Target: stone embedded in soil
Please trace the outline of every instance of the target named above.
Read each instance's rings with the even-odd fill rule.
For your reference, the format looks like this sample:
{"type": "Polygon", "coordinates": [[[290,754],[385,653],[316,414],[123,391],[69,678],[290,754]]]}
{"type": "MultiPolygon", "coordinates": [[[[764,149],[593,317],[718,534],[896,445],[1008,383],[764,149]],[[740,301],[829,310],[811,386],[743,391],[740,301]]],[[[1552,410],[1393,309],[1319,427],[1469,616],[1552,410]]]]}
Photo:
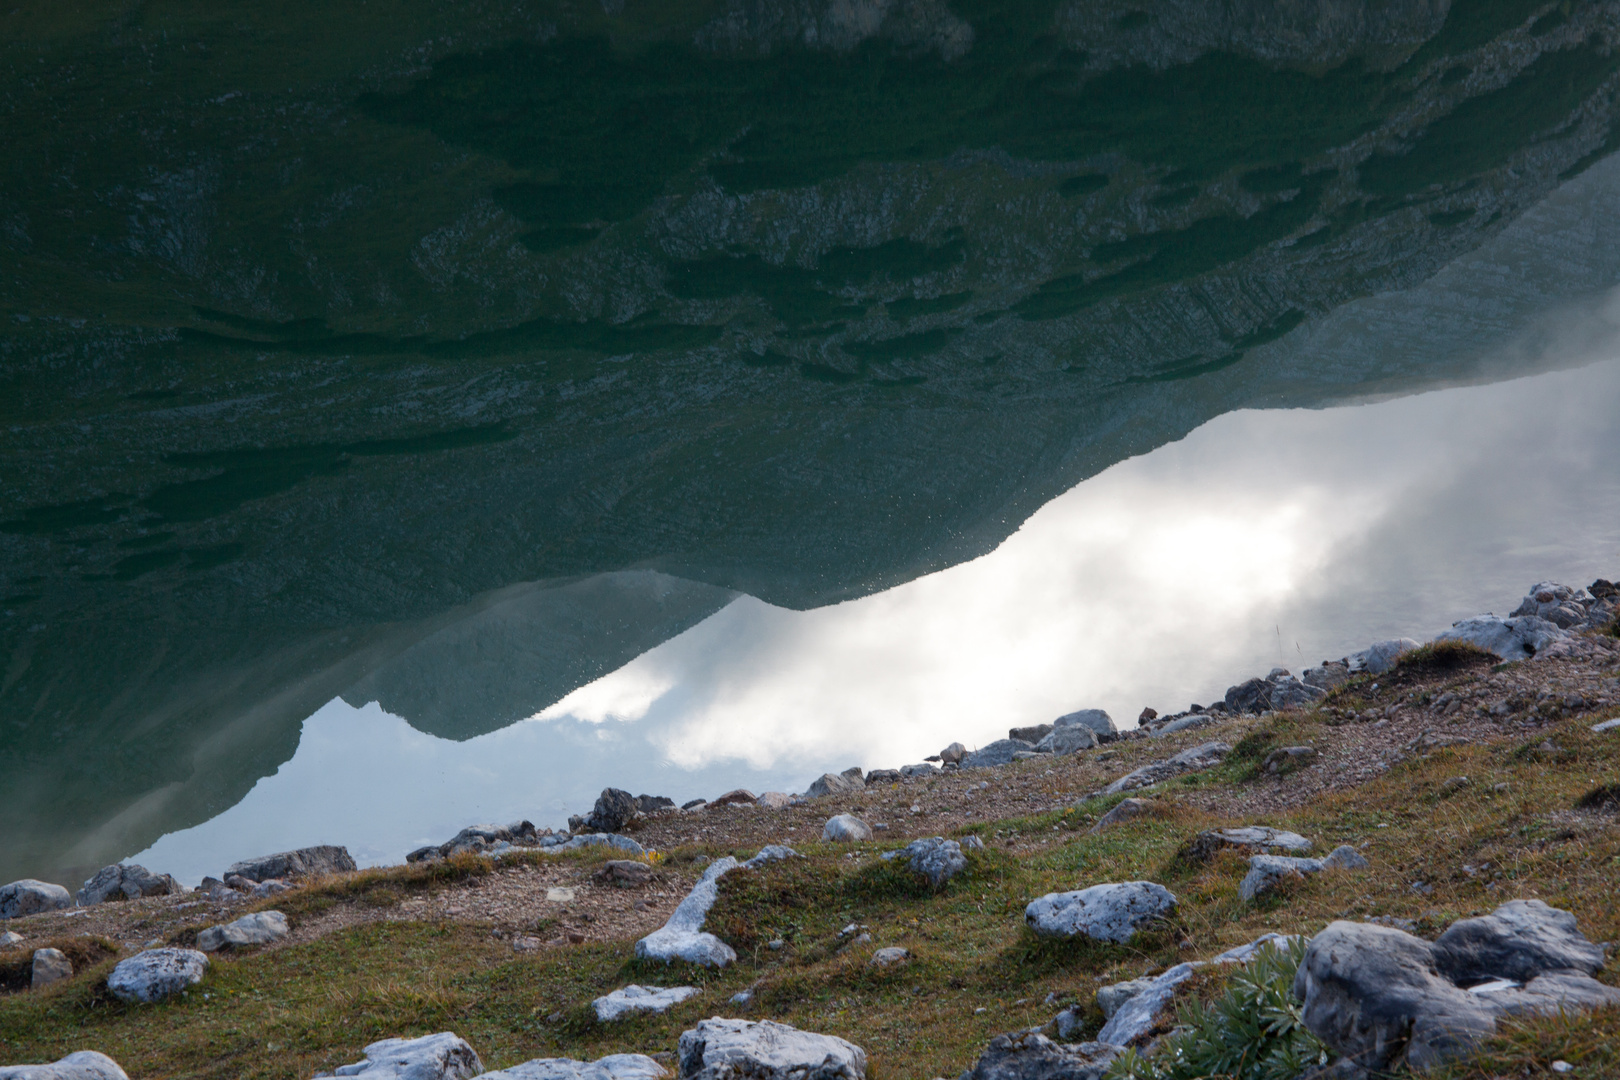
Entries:
{"type": "Polygon", "coordinates": [[[1154,804],[1150,799],[1126,798],[1111,809],[1094,825],[1091,831],[1095,833],[1106,827],[1154,813],[1154,804]]]}
{"type": "Polygon", "coordinates": [[[822,834],[822,840],[840,842],[852,842],[867,841],[872,838],[872,829],[863,821],[851,814],[839,814],[831,818],[825,823],[822,834]]]}
{"type": "Polygon", "coordinates": [[[735,858],[727,856],[710,864],[693,889],[670,916],[665,925],[637,942],[634,951],[638,959],[663,960],[667,964],[677,960],[702,966],[725,967],[736,960],[736,952],[714,935],[702,929],[708,911],[718,898],[718,878],[739,865],[735,858]]]}
{"type": "Polygon", "coordinates": [[[1097,885],[1077,891],[1046,894],[1026,906],[1025,922],[1039,937],[1068,939],[1083,935],[1099,940],[1122,943],[1131,939],[1137,931],[1174,913],[1177,902],[1175,896],[1162,886],[1152,882],[1135,881],[1097,885]]]}
{"type": "Polygon", "coordinates": [[[247,914],[230,923],[209,927],[198,934],[196,943],[198,948],[205,952],[213,952],[222,949],[268,944],[285,938],[290,933],[285,915],[277,911],[265,911],[247,914]]]}
{"type": "Polygon", "coordinates": [[[1231,750],[1230,745],[1219,741],[1202,744],[1183,751],[1168,759],[1143,766],[1109,784],[1101,794],[1116,794],[1153,785],[1182,774],[1212,767],[1222,761],[1231,750]]]}
{"type": "Polygon", "coordinates": [[[1013,762],[1017,753],[1032,752],[1035,744],[1011,739],[997,740],[966,755],[961,764],[963,768],[979,768],[1000,766],[1013,762]]]}
{"type": "Polygon", "coordinates": [[[1163,726],[1156,729],[1152,732],[1154,737],[1162,737],[1182,731],[1209,726],[1216,722],[1214,717],[1203,713],[1195,713],[1169,722],[1163,726]]]}
{"type": "Polygon", "coordinates": [[[1249,861],[1249,870],[1239,886],[1240,896],[1246,900],[1252,900],[1273,891],[1286,881],[1297,880],[1332,869],[1364,869],[1370,864],[1350,845],[1341,845],[1323,859],[1303,858],[1263,854],[1252,856],[1249,861]]]}
{"type": "Polygon", "coordinates": [[[0,919],[20,917],[73,907],[73,897],[62,886],[33,879],[22,879],[0,887],[0,919]]]}
{"type": "Polygon", "coordinates": [[[1036,746],[1037,751],[1061,756],[1093,748],[1099,745],[1096,732],[1083,725],[1071,725],[1055,729],[1044,737],[1036,746]]]}
{"type": "Polygon", "coordinates": [[[233,874],[253,882],[294,877],[312,876],[354,871],[358,866],[345,847],[334,845],[321,845],[239,861],[231,865],[223,876],[228,881],[233,874]]]}
{"type": "Polygon", "coordinates": [[[1008,739],[1034,744],[1039,744],[1045,737],[1053,732],[1055,726],[1051,724],[1040,724],[1009,729],[1008,739]]]}
{"type": "Polygon", "coordinates": [[[536,1059],[505,1069],[483,1074],[480,1080],[666,1080],[671,1074],[653,1058],[639,1054],[613,1054],[591,1062],[560,1058],[536,1059]]]}
{"type": "Polygon", "coordinates": [[[858,766],[839,774],[825,773],[809,786],[806,795],[817,798],[860,790],[865,786],[864,774],[858,766]]]}
{"type": "Polygon", "coordinates": [[[1568,638],[1569,634],[1553,623],[1536,616],[1523,616],[1504,619],[1488,615],[1456,622],[1451,629],[1437,636],[1435,641],[1461,641],[1489,651],[1506,661],[1527,659],[1568,638]]]}
{"type": "Polygon", "coordinates": [[[879,949],[874,952],[870,961],[871,965],[880,968],[887,968],[904,962],[910,958],[910,952],[902,947],[892,946],[879,949]]]}
{"type": "Polygon", "coordinates": [[[54,983],[71,978],[74,973],[72,963],[64,953],[54,948],[42,948],[35,950],[32,958],[31,973],[31,987],[36,990],[54,983]]]}
{"type": "Polygon", "coordinates": [[[633,1015],[645,1013],[662,1014],[672,1007],[699,994],[700,990],[695,987],[686,986],[667,988],[645,987],[635,984],[631,984],[594,1000],[591,1005],[598,1021],[608,1023],[633,1015]]]}
{"type": "Polygon", "coordinates": [[[1277,774],[1283,771],[1307,766],[1315,762],[1319,755],[1315,747],[1301,745],[1276,748],[1269,753],[1262,763],[1263,770],[1269,774],[1277,774]]]}
{"type": "Polygon", "coordinates": [[[1103,1080],[1115,1058],[1122,1052],[1122,1048],[1101,1043],[1059,1044],[1037,1032],[1026,1031],[995,1036],[972,1068],[963,1073],[960,1080],[1103,1080]]]}
{"type": "Polygon", "coordinates": [[[735,1077],[746,1077],[750,1080],[863,1080],[866,1072],[866,1055],[861,1048],[838,1037],[807,1032],[773,1021],[753,1021],[714,1017],[681,1034],[678,1054],[681,1080],[731,1080],[735,1077]]]}
{"type": "Polygon", "coordinates": [[[1312,939],[1294,982],[1293,995],[1302,1002],[1305,1025],[1337,1054],[1371,1070],[1387,1069],[1403,1052],[1405,1065],[1422,1072],[1464,1056],[1492,1033],[1501,1017],[1573,1013],[1602,1006],[1620,1006],[1620,991],[1597,982],[1590,974],[1602,956],[1575,928],[1573,916],[1536,901],[1519,900],[1500,907],[1489,917],[1459,921],[1433,944],[1397,929],[1365,923],[1334,922],[1312,939]],[[1461,975],[1466,986],[1449,976],[1461,975]]]}
{"type": "Polygon", "coordinates": [[[77,1051],[51,1064],[25,1065],[0,1067],[0,1080],[129,1080],[127,1074],[113,1059],[95,1051],[77,1051]]]}
{"type": "Polygon", "coordinates": [[[941,888],[954,877],[966,870],[967,861],[958,842],[939,837],[914,840],[894,856],[904,858],[912,871],[926,878],[935,889],[941,888]]]}
{"type": "Polygon", "coordinates": [[[83,884],[76,897],[79,906],[89,906],[108,901],[177,894],[185,891],[171,875],[153,873],[142,866],[133,864],[115,864],[105,867],[83,884]]]}
{"type": "Polygon", "coordinates": [[[652,868],[645,862],[629,860],[612,860],[603,864],[593,875],[593,880],[600,884],[605,884],[623,888],[638,887],[646,884],[652,878],[652,868]]]}
{"type": "Polygon", "coordinates": [[[938,756],[941,762],[947,764],[960,764],[967,753],[966,747],[961,742],[954,742],[939,752],[938,756]]]}
{"type": "Polygon", "coordinates": [[[719,796],[710,802],[709,806],[751,805],[757,802],[757,797],[751,792],[744,789],[735,789],[719,796]]]}
{"type": "Polygon", "coordinates": [[[1227,850],[1251,853],[1302,855],[1312,850],[1313,842],[1299,834],[1266,826],[1244,826],[1244,827],[1210,830],[1200,833],[1187,845],[1186,854],[1189,859],[1202,862],[1211,859],[1218,851],[1227,850]]]}
{"type": "Polygon", "coordinates": [[[758,797],[757,804],[769,809],[784,809],[792,804],[793,796],[784,792],[772,792],[764,792],[758,797]]]}
{"type": "Polygon", "coordinates": [[[1396,666],[1400,656],[1420,647],[1420,643],[1410,637],[1380,641],[1348,658],[1350,673],[1383,674],[1396,666]]]}
{"type": "Polygon", "coordinates": [[[6,931],[0,934],[0,948],[8,948],[21,943],[25,940],[24,936],[13,931],[6,931]]]}
{"type": "Polygon", "coordinates": [[[158,948],[147,950],[120,962],[109,976],[107,982],[109,991],[125,1002],[153,1003],[182,992],[201,981],[209,966],[208,956],[194,949],[158,948]]]}
{"type": "Polygon", "coordinates": [[[339,1067],[331,1074],[317,1074],[317,1076],[363,1076],[370,1080],[466,1080],[483,1073],[483,1065],[477,1054],[467,1042],[453,1033],[447,1031],[412,1039],[392,1038],[372,1043],[364,1048],[364,1061],[339,1067]]]}
{"type": "Polygon", "coordinates": [[[1082,709],[1058,717],[1053,723],[1054,729],[1072,726],[1083,726],[1102,736],[1109,736],[1117,734],[1119,730],[1107,712],[1101,709],[1082,709]]]}

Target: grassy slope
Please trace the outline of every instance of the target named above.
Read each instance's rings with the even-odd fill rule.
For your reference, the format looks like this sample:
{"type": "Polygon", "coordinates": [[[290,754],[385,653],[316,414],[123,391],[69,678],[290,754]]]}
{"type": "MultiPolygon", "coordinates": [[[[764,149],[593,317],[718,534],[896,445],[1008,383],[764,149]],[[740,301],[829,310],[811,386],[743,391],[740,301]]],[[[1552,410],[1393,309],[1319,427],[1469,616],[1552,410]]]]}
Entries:
{"type": "MultiPolygon", "coordinates": [[[[484,925],[446,922],[373,922],[302,945],[217,961],[202,986],[167,1005],[133,1008],[108,998],[103,983],[111,958],[51,990],[0,996],[0,1062],[41,1061],[89,1046],[115,1056],[133,1076],[294,1077],[356,1059],[368,1040],[451,1029],[470,1040],[491,1068],[539,1056],[595,1057],[609,1052],[673,1050],[680,1031],[709,1014],[768,1017],[850,1039],[868,1050],[874,1078],[956,1075],[995,1033],[1046,1023],[1057,1010],[1048,993],[1090,1003],[1096,986],[1213,953],[1271,930],[1312,933],[1334,918],[1385,915],[1414,919],[1430,935],[1457,917],[1483,912],[1514,897],[1536,897],[1576,913],[1592,941],[1620,937],[1620,909],[1613,895],[1620,845],[1611,817],[1572,811],[1584,793],[1620,780],[1620,739],[1589,732],[1595,716],[1574,717],[1506,742],[1443,749],[1402,762],[1370,783],[1329,795],[1268,823],[1299,830],[1321,846],[1364,842],[1371,871],[1322,875],[1258,907],[1237,899],[1242,860],[1224,855],[1209,865],[1187,864],[1177,852],[1198,829],[1248,820],[1218,819],[1191,806],[1191,797],[1251,785],[1255,759],[1242,753],[1273,741],[1310,742],[1333,717],[1324,712],[1222,732],[1240,751],[1216,771],[1160,786],[1159,814],[1092,835],[1086,827],[1112,800],[971,827],[991,843],[942,894],[933,895],[865,845],[856,859],[842,846],[794,842],[807,860],[728,876],[708,925],[738,948],[740,963],[724,972],[667,971],[635,963],[628,940],[515,954],[484,925]],[[1022,906],[1042,892],[1139,877],[1164,882],[1182,899],[1177,921],[1126,946],[1038,942],[1022,927],[1022,906]],[[590,1020],[589,999],[633,980],[671,986],[677,979],[704,987],[705,994],[663,1016],[603,1028],[590,1020]],[[867,963],[872,949],[907,946],[913,961],[880,974],[867,963]],[[841,948],[837,932],[851,921],[870,927],[872,944],[841,948]],[[725,1004],[746,986],[759,993],[752,1007],[725,1004]],[[1445,782],[1461,774],[1472,780],[1448,794],[1445,782]]],[[[1498,1057],[1457,1074],[1482,1078],[1507,1068],[1543,1068],[1558,1056],[1599,1069],[1613,1057],[1613,1016],[1543,1023],[1507,1034],[1498,1057]]],[[[377,871],[277,899],[295,919],[343,904],[389,905],[488,871],[473,860],[439,872],[377,871]]],[[[1045,761],[1000,770],[999,780],[1037,788],[1045,761]]],[[[1349,689],[1336,704],[1370,704],[1366,689],[1349,689]]],[[[690,846],[665,853],[677,865],[700,853],[690,846]]],[[[1443,673],[1428,679],[1431,690],[1460,680],[1443,673]]],[[[1124,743],[1145,756],[1156,747],[1124,743]]]]}

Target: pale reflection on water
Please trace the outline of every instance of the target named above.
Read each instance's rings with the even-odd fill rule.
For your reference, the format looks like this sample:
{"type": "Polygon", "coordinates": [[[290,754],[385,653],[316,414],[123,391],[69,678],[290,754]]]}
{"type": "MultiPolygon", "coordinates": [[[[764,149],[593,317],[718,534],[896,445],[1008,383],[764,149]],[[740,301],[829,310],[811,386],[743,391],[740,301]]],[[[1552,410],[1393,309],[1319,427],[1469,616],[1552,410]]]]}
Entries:
{"type": "Polygon", "coordinates": [[[1525,587],[1543,576],[1581,584],[1620,572],[1620,362],[1611,359],[1577,370],[1325,411],[1243,411],[1219,417],[1181,441],[1116,466],[1049,503],[992,554],[870,597],[803,613],[744,598],[525,722],[460,744],[425,735],[376,707],[332,702],[306,721],[296,756],[233,808],[201,826],[167,835],[134,859],[192,882],[240,857],[311,843],[344,842],[362,863],[397,862],[415,845],[443,840],[467,823],[525,818],[559,826],[607,784],[684,800],[733,788],[800,790],[827,768],[895,766],[920,759],[956,738],[972,746],[1079,707],[1100,706],[1128,724],[1145,705],[1166,711],[1217,698],[1229,684],[1279,665],[1295,669],[1393,635],[1429,636],[1466,614],[1511,608],[1525,587]]]}

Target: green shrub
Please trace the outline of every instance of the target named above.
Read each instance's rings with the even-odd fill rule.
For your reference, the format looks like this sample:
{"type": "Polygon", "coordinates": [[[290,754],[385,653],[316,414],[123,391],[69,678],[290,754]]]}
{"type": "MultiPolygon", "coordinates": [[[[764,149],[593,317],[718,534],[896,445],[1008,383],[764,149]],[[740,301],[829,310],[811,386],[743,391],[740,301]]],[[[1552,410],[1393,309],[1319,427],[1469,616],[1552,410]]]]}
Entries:
{"type": "Polygon", "coordinates": [[[1113,1064],[1108,1075],[1113,1080],[1291,1080],[1310,1067],[1328,1060],[1326,1048],[1305,1028],[1298,1003],[1292,997],[1292,984],[1305,950],[1305,942],[1297,938],[1285,948],[1263,948],[1250,964],[1230,976],[1221,995],[1208,1004],[1195,999],[1177,1009],[1177,1027],[1153,1054],[1144,1056],[1131,1049],[1113,1064]]]}

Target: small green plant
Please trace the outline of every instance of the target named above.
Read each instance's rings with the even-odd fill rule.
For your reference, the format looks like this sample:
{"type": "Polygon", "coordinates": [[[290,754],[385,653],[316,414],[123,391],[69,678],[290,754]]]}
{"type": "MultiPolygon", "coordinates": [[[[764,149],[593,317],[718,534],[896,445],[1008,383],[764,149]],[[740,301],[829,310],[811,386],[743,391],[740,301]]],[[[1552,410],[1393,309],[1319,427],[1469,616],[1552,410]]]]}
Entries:
{"type": "Polygon", "coordinates": [[[1114,1063],[1107,1076],[1115,1080],[1291,1080],[1310,1067],[1328,1061],[1327,1049],[1305,1027],[1298,1004],[1292,996],[1292,984],[1307,945],[1297,938],[1284,948],[1264,947],[1249,965],[1228,977],[1223,993],[1208,1004],[1194,999],[1177,1009],[1177,1026],[1155,1054],[1143,1056],[1131,1048],[1114,1063]]]}

